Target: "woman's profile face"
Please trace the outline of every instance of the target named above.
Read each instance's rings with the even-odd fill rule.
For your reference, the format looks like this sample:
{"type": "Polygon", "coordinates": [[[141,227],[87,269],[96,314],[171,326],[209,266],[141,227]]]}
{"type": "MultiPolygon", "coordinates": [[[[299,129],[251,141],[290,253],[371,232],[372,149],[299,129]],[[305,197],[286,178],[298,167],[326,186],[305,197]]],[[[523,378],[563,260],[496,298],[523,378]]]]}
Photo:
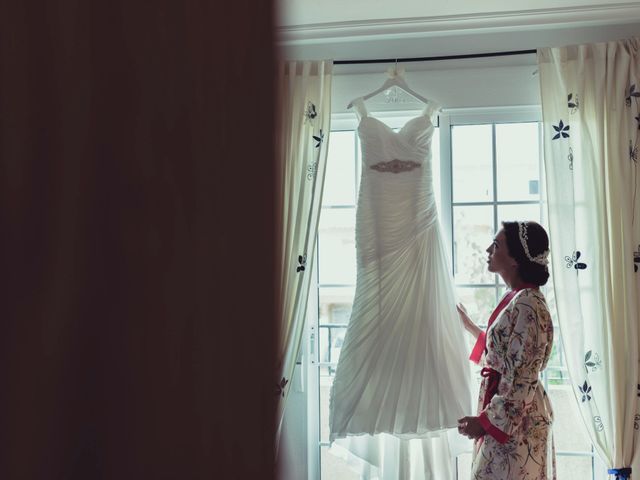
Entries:
{"type": "Polygon", "coordinates": [[[503,228],[495,236],[493,241],[486,250],[488,254],[487,267],[490,272],[500,274],[517,265],[517,263],[509,254],[506,242],[506,236],[503,228]]]}

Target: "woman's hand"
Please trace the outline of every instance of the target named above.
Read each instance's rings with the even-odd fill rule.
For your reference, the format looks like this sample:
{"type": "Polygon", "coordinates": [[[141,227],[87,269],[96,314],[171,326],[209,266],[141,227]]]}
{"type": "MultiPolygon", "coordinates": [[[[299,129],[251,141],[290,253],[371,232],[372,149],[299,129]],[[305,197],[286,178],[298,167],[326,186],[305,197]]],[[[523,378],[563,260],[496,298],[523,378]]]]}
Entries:
{"type": "Polygon", "coordinates": [[[477,416],[466,416],[458,420],[458,432],[463,435],[471,439],[477,439],[485,435],[486,432],[480,422],[477,416]]]}
{"type": "Polygon", "coordinates": [[[456,306],[461,320],[466,330],[474,336],[474,338],[478,338],[478,337],[482,331],[469,317],[465,308],[463,304],[459,303],[456,306]]]}

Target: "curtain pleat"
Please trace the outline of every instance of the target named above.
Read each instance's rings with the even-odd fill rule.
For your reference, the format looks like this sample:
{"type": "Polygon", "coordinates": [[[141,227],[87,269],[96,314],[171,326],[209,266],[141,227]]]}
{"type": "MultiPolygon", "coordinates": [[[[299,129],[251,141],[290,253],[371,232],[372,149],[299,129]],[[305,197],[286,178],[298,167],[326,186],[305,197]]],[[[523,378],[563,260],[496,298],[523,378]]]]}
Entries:
{"type": "Polygon", "coordinates": [[[278,372],[276,391],[279,396],[279,404],[277,420],[279,433],[295,365],[299,355],[302,340],[320,210],[328,147],[331,110],[332,61],[288,61],[280,63],[278,75],[279,100],[277,149],[278,171],[277,201],[281,227],[278,240],[279,292],[278,300],[280,325],[278,351],[278,372]]]}

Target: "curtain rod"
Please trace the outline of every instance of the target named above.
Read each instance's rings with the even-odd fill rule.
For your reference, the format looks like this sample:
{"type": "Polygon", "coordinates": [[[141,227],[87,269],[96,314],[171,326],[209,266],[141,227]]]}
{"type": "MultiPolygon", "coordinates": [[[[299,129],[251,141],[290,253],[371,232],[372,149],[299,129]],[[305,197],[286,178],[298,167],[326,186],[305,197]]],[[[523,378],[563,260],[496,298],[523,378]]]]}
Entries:
{"type": "Polygon", "coordinates": [[[534,49],[522,50],[471,54],[453,55],[426,57],[394,58],[380,59],[346,60],[334,60],[333,65],[373,64],[382,63],[387,63],[422,62],[443,60],[464,59],[474,58],[493,57],[506,56],[530,54],[534,54],[538,51],[534,49]]]}

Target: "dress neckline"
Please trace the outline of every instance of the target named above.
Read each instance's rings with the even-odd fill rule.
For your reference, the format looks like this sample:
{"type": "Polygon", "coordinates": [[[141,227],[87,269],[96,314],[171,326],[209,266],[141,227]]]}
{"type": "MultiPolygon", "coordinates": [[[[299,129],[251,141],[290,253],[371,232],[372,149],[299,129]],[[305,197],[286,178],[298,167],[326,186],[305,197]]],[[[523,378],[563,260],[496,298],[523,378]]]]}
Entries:
{"type": "Polygon", "coordinates": [[[386,123],[376,117],[371,116],[361,117],[358,123],[358,128],[360,128],[364,120],[368,119],[372,120],[386,128],[389,132],[397,134],[403,131],[407,126],[415,121],[423,119],[427,121],[429,125],[433,125],[430,120],[426,115],[419,115],[421,116],[414,117],[410,119],[401,126],[398,131],[396,131],[386,123]]]}
{"type": "MultiPolygon", "coordinates": [[[[366,117],[374,120],[387,128],[391,131],[394,129],[378,118],[370,115],[368,111],[363,97],[359,97],[353,101],[353,103],[359,115],[358,128],[366,117]]],[[[425,105],[420,114],[406,121],[400,128],[401,131],[409,124],[416,120],[424,118],[433,126],[433,122],[432,122],[429,114],[441,107],[435,102],[430,102],[425,105]]]]}

